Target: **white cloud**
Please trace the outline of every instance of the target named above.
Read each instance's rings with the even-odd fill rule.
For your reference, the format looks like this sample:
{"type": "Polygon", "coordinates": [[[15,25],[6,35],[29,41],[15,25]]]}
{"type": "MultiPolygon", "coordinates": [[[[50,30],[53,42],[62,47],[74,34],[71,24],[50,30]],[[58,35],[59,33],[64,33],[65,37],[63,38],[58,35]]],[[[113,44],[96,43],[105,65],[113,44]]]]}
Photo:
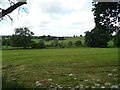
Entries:
{"type": "MultiPolygon", "coordinates": [[[[91,4],[92,0],[27,0],[28,2],[27,6],[29,10],[29,13],[27,14],[23,11],[19,13],[22,15],[18,17],[20,18],[17,18],[18,10],[16,10],[10,14],[12,15],[10,16],[14,17],[14,22],[12,26],[11,26],[10,22],[8,25],[8,22],[2,23],[0,26],[0,30],[2,29],[4,31],[0,31],[0,36],[1,35],[9,34],[13,34],[14,32],[13,28],[19,27],[23,27],[26,26],[30,28],[30,30],[34,32],[36,36],[37,35],[46,35],[63,36],[70,36],[84,34],[85,31],[90,30],[94,28],[94,21],[92,11],[91,13],[92,6],[91,4]],[[86,5],[87,4],[89,5],[86,5]]],[[[22,6],[26,8],[26,5],[22,6]]]]}

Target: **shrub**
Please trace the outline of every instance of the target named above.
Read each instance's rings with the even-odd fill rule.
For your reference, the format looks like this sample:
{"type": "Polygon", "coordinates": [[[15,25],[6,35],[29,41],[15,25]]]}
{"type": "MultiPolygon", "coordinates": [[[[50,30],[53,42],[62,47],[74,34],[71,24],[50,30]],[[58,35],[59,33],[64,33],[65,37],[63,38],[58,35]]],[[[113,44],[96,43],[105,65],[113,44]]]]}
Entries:
{"type": "Polygon", "coordinates": [[[72,47],[73,46],[73,42],[71,41],[68,42],[68,47],[72,47]]]}
{"type": "Polygon", "coordinates": [[[82,45],[81,40],[80,42],[79,40],[75,42],[75,46],[78,47],[80,47],[82,45]]]}
{"type": "Polygon", "coordinates": [[[54,47],[58,47],[59,45],[58,40],[53,40],[55,41],[51,42],[51,46],[54,47]]]}
{"type": "Polygon", "coordinates": [[[65,46],[63,42],[60,42],[59,45],[60,48],[64,48],[65,46]]]}
{"type": "Polygon", "coordinates": [[[31,48],[39,48],[39,46],[36,42],[32,41],[31,46],[31,48]]]}
{"type": "Polygon", "coordinates": [[[45,48],[45,44],[43,40],[40,40],[38,44],[38,45],[40,49],[45,48]]]}

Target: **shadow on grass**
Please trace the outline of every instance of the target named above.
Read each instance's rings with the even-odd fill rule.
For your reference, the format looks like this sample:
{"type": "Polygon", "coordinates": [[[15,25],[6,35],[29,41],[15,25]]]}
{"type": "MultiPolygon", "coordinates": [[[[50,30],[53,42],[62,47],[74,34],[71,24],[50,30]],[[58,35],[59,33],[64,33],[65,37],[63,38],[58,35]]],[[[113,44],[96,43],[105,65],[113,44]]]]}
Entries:
{"type": "Polygon", "coordinates": [[[15,80],[9,81],[7,81],[7,77],[5,76],[3,76],[2,79],[2,90],[10,90],[8,89],[15,90],[26,90],[24,84],[23,83],[19,83],[15,80]]]}

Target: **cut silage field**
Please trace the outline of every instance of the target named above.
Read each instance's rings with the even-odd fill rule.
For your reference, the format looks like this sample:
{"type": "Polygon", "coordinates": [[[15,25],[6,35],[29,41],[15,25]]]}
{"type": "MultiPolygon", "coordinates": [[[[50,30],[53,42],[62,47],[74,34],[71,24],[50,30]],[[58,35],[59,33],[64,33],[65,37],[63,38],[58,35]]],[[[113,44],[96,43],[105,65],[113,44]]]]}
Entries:
{"type": "Polygon", "coordinates": [[[8,81],[14,80],[20,83],[24,83],[26,88],[30,88],[38,86],[39,87],[61,87],[59,88],[66,87],[91,87],[109,87],[113,85],[117,85],[118,83],[118,49],[116,48],[71,48],[67,49],[48,49],[20,50],[3,50],[2,54],[3,56],[3,69],[3,75],[5,75],[6,76],[8,81]]]}

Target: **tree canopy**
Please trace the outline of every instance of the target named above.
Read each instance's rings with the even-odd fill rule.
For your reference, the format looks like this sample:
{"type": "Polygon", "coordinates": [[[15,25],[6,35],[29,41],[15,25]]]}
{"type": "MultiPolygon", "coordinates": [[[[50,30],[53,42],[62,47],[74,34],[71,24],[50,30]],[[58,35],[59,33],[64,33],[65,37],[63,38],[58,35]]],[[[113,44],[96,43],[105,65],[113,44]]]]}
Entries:
{"type": "Polygon", "coordinates": [[[26,28],[17,28],[16,27],[15,32],[14,36],[13,34],[11,38],[12,46],[19,47],[21,47],[26,48],[30,46],[31,42],[31,36],[35,34],[29,30],[29,29],[25,27],[26,28]]]}
{"type": "Polygon", "coordinates": [[[107,28],[109,33],[113,33],[113,32],[118,30],[118,23],[117,25],[118,19],[118,15],[120,12],[120,4],[119,4],[116,2],[97,2],[99,3],[93,2],[94,9],[93,7],[92,11],[94,12],[94,18],[96,26],[97,27],[99,27],[101,25],[107,26],[105,27],[107,28]]]}
{"type": "Polygon", "coordinates": [[[95,28],[90,31],[87,31],[85,37],[86,46],[87,45],[93,47],[107,47],[107,43],[111,38],[114,31],[115,33],[119,31],[120,29],[118,26],[118,17],[119,19],[118,15],[120,11],[120,4],[119,4],[116,2],[93,2],[93,4],[94,8],[92,10],[94,14],[94,16],[95,28]]]}

